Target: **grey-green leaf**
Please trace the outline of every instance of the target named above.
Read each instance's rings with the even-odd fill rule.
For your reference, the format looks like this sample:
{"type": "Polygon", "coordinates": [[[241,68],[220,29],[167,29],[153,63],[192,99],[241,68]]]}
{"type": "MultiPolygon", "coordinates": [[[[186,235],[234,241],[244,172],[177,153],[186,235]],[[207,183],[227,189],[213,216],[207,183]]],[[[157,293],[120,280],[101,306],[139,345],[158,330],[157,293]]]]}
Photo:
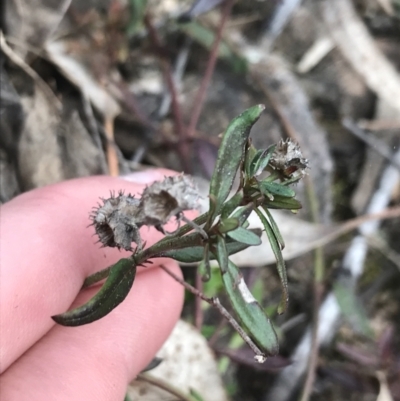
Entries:
{"type": "Polygon", "coordinates": [[[237,266],[229,260],[227,270],[222,276],[224,285],[233,308],[241,321],[245,329],[262,350],[266,352],[270,355],[277,355],[279,346],[277,336],[272,324],[263,309],[250,292],[237,266]]]}
{"type": "Polygon", "coordinates": [[[276,259],[277,265],[278,274],[279,274],[282,286],[282,296],[280,304],[278,307],[278,313],[282,313],[286,311],[288,303],[289,294],[288,293],[288,286],[286,270],[285,263],[282,254],[280,246],[272,228],[269,222],[262,212],[258,209],[255,210],[263,225],[272,249],[276,259]]]}
{"type": "Polygon", "coordinates": [[[243,196],[243,191],[239,191],[239,192],[235,194],[232,198],[223,205],[221,213],[221,219],[224,219],[230,216],[231,213],[239,206],[243,199],[244,195],[243,196]]]}
{"type": "Polygon", "coordinates": [[[284,249],[285,245],[284,239],[283,238],[280,232],[279,228],[274,219],[270,211],[264,205],[263,208],[266,213],[272,229],[276,238],[280,245],[282,251],[284,249]]]}
{"type": "Polygon", "coordinates": [[[85,304],[79,307],[65,313],[53,316],[52,319],[59,324],[66,326],[79,326],[93,322],[105,316],[120,304],[127,296],[133,284],[136,273],[136,267],[132,259],[120,259],[111,269],[109,276],[97,294],[85,304]]]}
{"type": "Polygon", "coordinates": [[[277,195],[275,195],[273,200],[268,199],[268,197],[265,198],[263,205],[264,206],[270,209],[276,209],[297,210],[302,208],[302,207],[301,203],[296,199],[292,198],[284,197],[277,195]]]}
{"type": "Polygon", "coordinates": [[[158,357],[154,357],[150,362],[140,373],[143,373],[154,369],[162,363],[163,359],[158,357]]]}
{"type": "Polygon", "coordinates": [[[239,227],[239,220],[236,218],[225,218],[227,219],[223,219],[219,222],[218,229],[220,233],[226,233],[230,231],[234,230],[239,227]]]}
{"type": "Polygon", "coordinates": [[[216,200],[216,211],[209,214],[209,222],[213,221],[225,201],[229,195],[238,169],[245,156],[245,147],[252,127],[258,119],[265,108],[265,105],[258,105],[248,109],[232,120],[223,136],[214,171],[210,184],[210,195],[214,196],[216,200]]]}
{"type": "MultiPolygon", "coordinates": [[[[194,263],[202,261],[204,257],[204,248],[200,246],[197,246],[188,248],[172,250],[161,253],[159,256],[172,258],[182,263],[194,263]]],[[[249,245],[239,242],[234,241],[230,239],[227,239],[226,248],[227,246],[228,256],[239,252],[249,247],[249,245]]],[[[253,230],[252,232],[260,238],[261,230],[253,230]]],[[[214,261],[215,256],[210,252],[210,259],[214,261]]]]}
{"type": "Polygon", "coordinates": [[[250,167],[252,163],[258,152],[257,150],[252,144],[250,139],[246,148],[246,150],[244,168],[246,175],[250,177],[250,167]]]}
{"type": "Polygon", "coordinates": [[[229,232],[227,234],[229,237],[239,242],[252,246],[256,246],[261,244],[261,238],[251,231],[247,230],[246,229],[242,227],[238,227],[237,229],[229,232]]]}
{"type": "Polygon", "coordinates": [[[272,145],[266,149],[262,149],[258,151],[251,163],[249,171],[250,177],[256,176],[260,174],[267,166],[271,157],[274,152],[276,145],[272,145]]]}
{"type": "Polygon", "coordinates": [[[292,198],[295,196],[295,192],[289,187],[282,185],[278,183],[265,181],[261,181],[259,184],[260,189],[262,192],[266,192],[275,196],[276,195],[287,198],[292,198]]]}
{"type": "Polygon", "coordinates": [[[232,215],[231,217],[234,218],[238,219],[239,223],[239,226],[242,226],[247,220],[254,208],[253,204],[251,203],[248,204],[248,205],[238,208],[232,215]]]}

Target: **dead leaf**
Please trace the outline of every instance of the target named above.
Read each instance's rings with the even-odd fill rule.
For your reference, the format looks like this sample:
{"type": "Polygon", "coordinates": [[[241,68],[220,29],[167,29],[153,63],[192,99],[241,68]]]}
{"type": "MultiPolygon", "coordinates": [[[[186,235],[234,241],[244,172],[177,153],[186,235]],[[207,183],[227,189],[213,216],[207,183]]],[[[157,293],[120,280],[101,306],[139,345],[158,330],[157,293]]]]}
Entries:
{"type": "Polygon", "coordinates": [[[79,59],[78,54],[74,57],[68,49],[68,42],[54,41],[46,44],[46,52],[51,61],[62,71],[64,75],[84,93],[98,110],[106,117],[112,119],[120,113],[120,106],[111,94],[98,82],[94,78],[89,70],[85,67],[85,63],[79,59]]]}
{"type": "Polygon", "coordinates": [[[71,3],[71,0],[51,1],[53,0],[6,0],[6,4],[3,9],[5,10],[5,16],[6,30],[7,34],[22,45],[17,48],[19,55],[25,59],[27,52],[27,45],[31,46],[35,49],[41,49],[47,40],[55,33],[71,3]]]}
{"type": "Polygon", "coordinates": [[[400,110],[400,77],[395,68],[380,50],[363,22],[358,15],[351,1],[347,0],[337,0],[335,1],[327,1],[321,2],[323,19],[335,42],[342,53],[355,70],[363,77],[367,85],[381,98],[399,112],[400,110]]]}

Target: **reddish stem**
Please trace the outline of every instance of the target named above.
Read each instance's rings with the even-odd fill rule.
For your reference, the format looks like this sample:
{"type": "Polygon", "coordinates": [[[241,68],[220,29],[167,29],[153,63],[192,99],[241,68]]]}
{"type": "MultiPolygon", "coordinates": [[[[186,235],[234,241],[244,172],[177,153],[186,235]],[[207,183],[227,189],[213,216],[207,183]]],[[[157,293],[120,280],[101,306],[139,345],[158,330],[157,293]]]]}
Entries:
{"type": "MultiPolygon", "coordinates": [[[[177,92],[170,63],[165,57],[161,57],[161,65],[163,70],[164,78],[165,79],[169,90],[171,94],[172,107],[172,111],[174,118],[174,122],[176,131],[180,140],[178,146],[184,170],[190,173],[189,154],[189,145],[186,137],[181,110],[179,105],[177,92]]],[[[150,15],[146,14],[144,21],[150,35],[150,37],[157,50],[158,50],[161,55],[163,47],[159,36],[152,23],[150,15]]]]}
{"type": "Polygon", "coordinates": [[[221,19],[211,51],[201,85],[196,95],[190,123],[188,128],[187,135],[189,138],[193,136],[195,130],[200,116],[203,108],[204,102],[208,87],[212,77],[215,67],[216,62],[218,55],[219,46],[222,39],[222,33],[231,11],[234,1],[232,0],[226,0],[222,9],[221,19]]]}
{"type": "MultiPolygon", "coordinates": [[[[198,296],[195,299],[195,314],[194,312],[195,320],[195,326],[200,332],[202,327],[204,318],[203,308],[202,307],[201,300],[198,296]]],[[[195,287],[198,291],[203,292],[203,281],[200,273],[198,269],[196,269],[195,278],[195,287]]]]}

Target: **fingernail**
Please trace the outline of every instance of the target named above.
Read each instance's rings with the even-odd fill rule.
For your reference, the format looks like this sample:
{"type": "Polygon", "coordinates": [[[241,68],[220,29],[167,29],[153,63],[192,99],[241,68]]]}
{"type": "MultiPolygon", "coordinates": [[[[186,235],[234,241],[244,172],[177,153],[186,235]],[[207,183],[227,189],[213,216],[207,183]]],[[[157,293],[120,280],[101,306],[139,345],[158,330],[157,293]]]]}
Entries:
{"type": "Polygon", "coordinates": [[[133,173],[119,177],[127,181],[143,184],[147,183],[164,178],[165,177],[161,174],[155,169],[151,169],[147,170],[133,173]]]}

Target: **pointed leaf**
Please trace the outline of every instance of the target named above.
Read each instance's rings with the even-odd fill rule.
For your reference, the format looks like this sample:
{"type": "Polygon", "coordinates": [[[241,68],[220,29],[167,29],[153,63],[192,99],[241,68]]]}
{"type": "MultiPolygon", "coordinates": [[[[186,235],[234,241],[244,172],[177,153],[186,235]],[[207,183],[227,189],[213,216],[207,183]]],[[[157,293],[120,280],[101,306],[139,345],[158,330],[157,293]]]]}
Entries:
{"type": "Polygon", "coordinates": [[[276,145],[272,145],[266,149],[259,149],[251,162],[249,170],[249,176],[251,177],[259,175],[265,168],[268,164],[271,157],[276,147],[276,145]]]}
{"type": "Polygon", "coordinates": [[[162,363],[163,359],[158,357],[154,357],[150,362],[140,373],[143,373],[154,369],[162,363]]]}
{"type": "Polygon", "coordinates": [[[263,309],[250,292],[237,266],[229,260],[226,272],[222,276],[224,285],[233,308],[241,321],[245,329],[257,344],[266,352],[271,355],[276,355],[278,351],[278,339],[272,324],[263,309]]]}
{"type": "Polygon", "coordinates": [[[254,233],[241,227],[236,228],[238,229],[228,232],[227,234],[229,237],[239,242],[252,246],[256,246],[261,244],[261,240],[259,236],[258,236],[254,233]]]}
{"type": "Polygon", "coordinates": [[[190,248],[198,246],[202,246],[204,241],[200,233],[195,232],[179,237],[170,237],[166,236],[163,240],[146,249],[136,257],[137,263],[141,263],[151,257],[167,256],[168,252],[172,250],[190,248]]]}
{"type": "Polygon", "coordinates": [[[85,304],[77,308],[62,314],[52,316],[52,319],[59,324],[66,326],[79,326],[93,322],[105,316],[120,304],[127,296],[133,284],[136,273],[136,267],[132,259],[121,259],[113,266],[106,281],[97,294],[85,304]]]}
{"type": "Polygon", "coordinates": [[[254,167],[254,175],[256,176],[260,174],[267,166],[273,154],[276,147],[276,145],[271,145],[265,150],[263,152],[261,156],[258,160],[254,167]]]}
{"type": "Polygon", "coordinates": [[[233,119],[223,136],[214,171],[210,184],[210,195],[215,196],[216,202],[216,212],[209,214],[209,225],[213,221],[225,201],[229,195],[231,189],[238,169],[245,155],[245,147],[252,127],[258,119],[265,108],[265,105],[257,105],[245,111],[237,117],[233,119]]]}
{"type": "Polygon", "coordinates": [[[248,167],[246,171],[249,177],[253,177],[255,172],[255,166],[258,162],[264,153],[265,151],[264,149],[260,149],[256,151],[256,152],[253,156],[252,161],[251,159],[248,167]]]}
{"type": "Polygon", "coordinates": [[[278,241],[271,226],[269,222],[262,212],[258,209],[255,210],[263,225],[268,238],[272,249],[276,259],[277,265],[278,274],[279,274],[283,290],[282,297],[280,304],[278,308],[278,313],[282,313],[286,311],[288,303],[289,294],[288,293],[288,286],[286,270],[285,264],[278,241]]]}
{"type": "Polygon", "coordinates": [[[284,249],[285,245],[284,239],[283,238],[280,232],[279,228],[274,219],[268,208],[264,207],[263,208],[266,213],[272,229],[276,238],[280,245],[282,251],[284,249]]]}
{"type": "MultiPolygon", "coordinates": [[[[158,256],[163,257],[169,257],[179,262],[184,263],[191,263],[202,262],[204,255],[204,248],[201,246],[196,246],[188,248],[172,250],[164,252],[158,256]]],[[[228,255],[232,255],[241,251],[248,248],[248,245],[228,238],[226,244],[228,255]]],[[[253,229],[255,230],[251,231],[260,238],[261,233],[260,230],[253,229]]],[[[210,252],[210,259],[215,261],[215,256],[210,252]]]]}
{"type": "Polygon", "coordinates": [[[275,196],[276,195],[287,198],[292,198],[295,196],[295,192],[289,187],[280,184],[275,182],[261,181],[259,184],[260,189],[262,192],[266,192],[275,196]]]}
{"type": "Polygon", "coordinates": [[[254,208],[253,204],[251,203],[238,209],[233,213],[231,217],[234,218],[238,219],[239,223],[239,226],[242,226],[248,218],[252,212],[254,208]]]}
{"type": "Polygon", "coordinates": [[[270,209],[276,209],[297,210],[302,208],[302,207],[301,203],[297,200],[293,198],[284,197],[277,195],[275,195],[273,200],[271,200],[267,198],[266,197],[263,206],[264,206],[270,209]]]}

